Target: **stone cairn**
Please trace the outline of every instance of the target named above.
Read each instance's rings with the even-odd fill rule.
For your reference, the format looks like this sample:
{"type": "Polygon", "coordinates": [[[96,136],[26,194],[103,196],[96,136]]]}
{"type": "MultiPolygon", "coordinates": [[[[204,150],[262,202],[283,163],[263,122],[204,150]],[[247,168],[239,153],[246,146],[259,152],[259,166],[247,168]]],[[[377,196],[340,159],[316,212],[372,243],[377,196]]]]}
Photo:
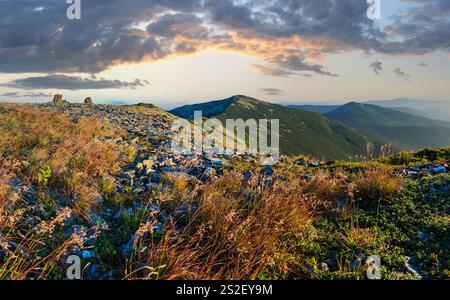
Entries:
{"type": "Polygon", "coordinates": [[[63,97],[64,96],[60,94],[56,94],[56,96],[55,94],[52,102],[56,105],[61,105],[67,102],[63,97]]]}
{"type": "Polygon", "coordinates": [[[84,100],[84,104],[87,105],[92,106],[94,104],[92,99],[93,98],[89,97],[84,100]]]}

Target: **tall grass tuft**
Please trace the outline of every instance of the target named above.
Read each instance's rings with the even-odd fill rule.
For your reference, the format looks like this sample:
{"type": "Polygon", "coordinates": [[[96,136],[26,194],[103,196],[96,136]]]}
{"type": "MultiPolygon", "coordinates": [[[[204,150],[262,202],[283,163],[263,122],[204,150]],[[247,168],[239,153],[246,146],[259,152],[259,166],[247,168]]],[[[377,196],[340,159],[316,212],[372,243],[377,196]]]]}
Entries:
{"type": "Polygon", "coordinates": [[[264,185],[256,178],[250,181],[243,180],[241,173],[231,172],[195,192],[185,202],[190,204],[192,215],[187,225],[181,233],[177,232],[176,221],[167,227],[165,232],[160,238],[142,242],[140,246],[146,254],[138,258],[138,266],[148,266],[141,269],[137,268],[129,274],[128,278],[165,279],[242,279],[277,278],[293,274],[302,268],[302,259],[296,255],[297,241],[308,235],[314,219],[317,207],[323,207],[323,200],[308,195],[301,190],[301,185],[278,181],[264,185]]]}

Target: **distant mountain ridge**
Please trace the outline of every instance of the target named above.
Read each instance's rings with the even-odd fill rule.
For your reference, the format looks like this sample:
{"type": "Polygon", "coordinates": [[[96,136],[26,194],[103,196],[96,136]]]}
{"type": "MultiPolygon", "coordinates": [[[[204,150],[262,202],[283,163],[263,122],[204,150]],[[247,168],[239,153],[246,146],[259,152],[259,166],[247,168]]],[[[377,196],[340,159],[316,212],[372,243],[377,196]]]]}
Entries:
{"type": "Polygon", "coordinates": [[[291,155],[305,154],[328,159],[345,159],[350,156],[361,155],[366,155],[367,143],[374,141],[363,134],[339,122],[324,117],[317,113],[297,110],[279,105],[266,102],[253,98],[241,95],[237,95],[223,100],[209,102],[200,104],[188,105],[169,111],[170,113],[183,118],[192,119],[195,110],[202,111],[204,117],[215,117],[223,122],[228,119],[242,119],[246,120],[251,119],[280,119],[280,146],[282,154],[291,155]]]}
{"type": "MultiPolygon", "coordinates": [[[[383,100],[361,101],[359,103],[374,105],[399,111],[415,115],[429,118],[444,121],[450,120],[450,101],[435,101],[404,99],[394,99],[392,100],[383,100]]],[[[284,106],[291,108],[300,110],[316,112],[316,113],[325,114],[344,105],[349,103],[345,103],[343,104],[287,104],[284,106]]]]}
{"type": "Polygon", "coordinates": [[[441,121],[414,115],[396,110],[369,104],[351,102],[325,114],[326,117],[333,119],[347,125],[379,140],[385,143],[393,143],[398,147],[404,149],[416,149],[426,147],[444,147],[450,145],[450,122],[441,121]]]}
{"type": "Polygon", "coordinates": [[[406,99],[400,98],[399,99],[366,101],[362,103],[375,105],[387,108],[395,109],[404,111],[405,108],[410,110],[409,112],[415,111],[414,115],[415,114],[419,113],[420,116],[446,121],[450,120],[450,101],[423,100],[406,99]]]}
{"type": "Polygon", "coordinates": [[[340,107],[340,105],[287,105],[287,107],[294,109],[312,112],[318,113],[323,115],[327,113],[340,107]]]}

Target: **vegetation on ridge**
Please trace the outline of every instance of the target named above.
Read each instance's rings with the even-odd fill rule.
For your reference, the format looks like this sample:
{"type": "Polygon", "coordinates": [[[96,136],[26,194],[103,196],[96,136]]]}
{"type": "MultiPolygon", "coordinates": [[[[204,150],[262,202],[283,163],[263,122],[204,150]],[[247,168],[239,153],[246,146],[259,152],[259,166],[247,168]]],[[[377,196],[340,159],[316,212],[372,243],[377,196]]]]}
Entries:
{"type": "Polygon", "coordinates": [[[427,149],[417,152],[403,152],[393,156],[365,162],[346,162],[316,163],[307,157],[286,157],[269,172],[252,158],[234,157],[218,176],[213,176],[204,182],[178,174],[164,175],[149,192],[139,193],[127,186],[121,191],[117,190],[119,171],[138,161],[140,151],[150,151],[138,143],[131,149],[112,140],[128,139],[127,133],[110,127],[103,119],[75,119],[51,110],[34,109],[29,106],[0,105],[0,194],[0,279],[65,279],[67,266],[65,260],[71,253],[82,257],[83,277],[87,279],[360,279],[367,278],[365,260],[372,255],[380,256],[382,262],[381,273],[383,279],[450,279],[449,248],[450,173],[409,177],[398,174],[400,169],[426,163],[449,164],[450,149],[427,149]]]}
{"type": "MultiPolygon", "coordinates": [[[[235,96],[224,100],[195,105],[185,106],[170,112],[178,116],[192,118],[193,111],[198,110],[202,111],[204,117],[214,117],[224,122],[228,119],[241,119],[246,120],[253,119],[257,120],[262,119],[276,119],[280,121],[280,151],[285,155],[294,155],[305,154],[312,155],[326,159],[346,159],[351,156],[366,155],[366,145],[370,142],[375,142],[362,134],[340,123],[322,116],[316,113],[301,111],[243,96],[235,96]]],[[[380,143],[375,143],[377,147],[380,143]]]]}

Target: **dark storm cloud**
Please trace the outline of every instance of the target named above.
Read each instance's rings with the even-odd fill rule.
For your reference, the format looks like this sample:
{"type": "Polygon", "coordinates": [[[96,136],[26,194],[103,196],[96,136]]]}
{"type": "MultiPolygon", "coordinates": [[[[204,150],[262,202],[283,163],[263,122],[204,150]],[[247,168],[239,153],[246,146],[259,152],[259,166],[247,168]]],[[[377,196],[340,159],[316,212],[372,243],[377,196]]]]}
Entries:
{"type": "Polygon", "coordinates": [[[376,75],[379,75],[383,70],[383,66],[382,62],[378,61],[373,62],[370,66],[369,66],[376,75]]]}
{"type": "Polygon", "coordinates": [[[0,72],[60,72],[64,73],[77,72],[97,73],[117,64],[162,59],[170,55],[196,52],[208,47],[244,52],[265,60],[267,65],[253,65],[264,74],[286,76],[300,72],[307,72],[334,77],[336,75],[310,60],[338,52],[356,49],[393,54],[422,54],[437,50],[450,51],[450,0],[401,0],[416,4],[413,9],[402,15],[396,16],[387,28],[381,29],[375,26],[373,21],[367,18],[367,0],[361,0],[181,0],[106,0],[82,1],[82,20],[68,20],[66,16],[67,4],[62,0],[1,0],[0,5],[0,72]]]}
{"type": "Polygon", "coordinates": [[[60,0],[43,0],[39,1],[27,0],[6,0],[0,2],[0,72],[53,72],[57,71],[66,72],[100,72],[115,64],[123,62],[141,62],[146,56],[155,59],[162,58],[173,52],[172,43],[156,35],[147,33],[144,29],[135,27],[138,23],[149,20],[161,13],[170,10],[180,10],[187,14],[197,6],[197,1],[167,0],[108,0],[82,1],[82,20],[67,20],[66,11],[69,5],[60,0]]]}
{"type": "Polygon", "coordinates": [[[202,25],[202,19],[194,15],[188,14],[179,14],[173,14],[165,15],[155,22],[148,24],[147,31],[151,34],[167,38],[174,38],[177,36],[183,36],[188,38],[199,39],[208,39],[209,35],[209,30],[202,25]]]}
{"type": "Polygon", "coordinates": [[[385,39],[372,43],[373,50],[389,54],[415,54],[420,55],[439,50],[450,52],[450,0],[402,0],[414,4],[414,6],[402,14],[393,17],[393,23],[386,27],[385,31],[390,39],[385,39]]]}
{"type": "Polygon", "coordinates": [[[261,88],[263,89],[259,90],[267,95],[272,96],[278,96],[283,94],[284,92],[284,91],[279,89],[273,88],[261,88]]]}
{"type": "Polygon", "coordinates": [[[26,89],[63,89],[70,90],[93,89],[133,89],[151,84],[147,81],[137,79],[132,82],[127,82],[116,80],[111,80],[90,78],[90,79],[73,76],[59,75],[49,75],[45,76],[31,77],[22,79],[18,79],[5,84],[3,85],[11,88],[26,89]]]}

